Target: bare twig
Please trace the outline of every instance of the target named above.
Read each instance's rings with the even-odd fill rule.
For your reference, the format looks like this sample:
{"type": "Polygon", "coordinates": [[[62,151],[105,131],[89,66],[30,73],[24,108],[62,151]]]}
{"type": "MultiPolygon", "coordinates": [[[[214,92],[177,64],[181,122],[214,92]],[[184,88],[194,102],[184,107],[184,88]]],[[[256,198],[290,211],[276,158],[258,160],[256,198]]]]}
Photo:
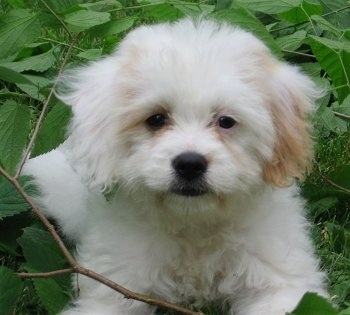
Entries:
{"type": "Polygon", "coordinates": [[[77,35],[72,41],[68,48],[64,59],[60,68],[57,76],[51,88],[48,96],[46,100],[43,105],[41,112],[38,119],[34,130],[28,145],[23,155],[18,167],[15,175],[14,178],[17,179],[19,178],[23,167],[26,160],[33,146],[44,118],[49,104],[54,94],[54,91],[57,84],[64,69],[64,68],[70,57],[76,41],[77,41],[78,37],[77,35]]]}
{"type": "Polygon", "coordinates": [[[75,271],[71,268],[66,268],[68,269],[64,269],[47,272],[39,273],[25,273],[27,272],[17,273],[18,277],[19,276],[22,278],[28,279],[35,278],[49,278],[55,276],[70,274],[74,272],[75,271]]]}
{"type": "Polygon", "coordinates": [[[67,27],[63,20],[59,17],[56,13],[46,2],[47,1],[42,0],[41,1],[44,5],[50,12],[50,13],[54,15],[55,17],[60,23],[64,29],[67,33],[71,40],[72,39],[73,39],[72,33],[70,31],[67,27]]]}

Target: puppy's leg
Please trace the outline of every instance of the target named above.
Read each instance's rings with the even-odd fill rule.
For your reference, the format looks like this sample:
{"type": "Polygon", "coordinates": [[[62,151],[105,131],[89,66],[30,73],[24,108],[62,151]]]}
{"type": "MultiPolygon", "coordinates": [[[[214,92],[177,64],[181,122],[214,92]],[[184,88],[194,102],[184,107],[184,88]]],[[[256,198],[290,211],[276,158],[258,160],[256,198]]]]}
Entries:
{"type": "Polygon", "coordinates": [[[65,234],[74,239],[78,238],[79,231],[83,230],[84,224],[84,220],[87,207],[86,205],[88,193],[86,188],[82,183],[78,175],[70,165],[63,151],[59,148],[50,152],[27,161],[23,169],[22,175],[32,176],[34,183],[38,189],[37,195],[32,197],[36,204],[40,207],[44,214],[51,218],[55,219],[65,234]]]}

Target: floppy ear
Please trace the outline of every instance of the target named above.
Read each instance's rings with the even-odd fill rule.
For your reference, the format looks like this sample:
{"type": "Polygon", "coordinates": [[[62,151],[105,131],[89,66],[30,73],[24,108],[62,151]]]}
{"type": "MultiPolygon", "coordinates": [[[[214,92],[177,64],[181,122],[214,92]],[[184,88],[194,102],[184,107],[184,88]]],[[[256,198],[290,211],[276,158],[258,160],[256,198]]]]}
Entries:
{"type": "Polygon", "coordinates": [[[103,190],[107,190],[115,184],[118,170],[115,164],[118,159],[117,155],[119,151],[117,148],[116,131],[117,120],[116,105],[119,101],[115,92],[116,88],[119,68],[119,61],[118,56],[113,55],[84,67],[66,71],[61,79],[57,95],[60,99],[72,108],[73,116],[68,133],[69,137],[64,145],[68,157],[72,166],[89,186],[103,190]]]}
{"type": "Polygon", "coordinates": [[[313,103],[315,99],[321,96],[321,94],[310,79],[304,75],[296,68],[286,64],[279,63],[269,69],[269,73],[266,78],[267,90],[269,94],[269,103],[275,128],[276,136],[273,158],[265,163],[263,171],[263,177],[266,182],[274,186],[282,187],[291,184],[294,178],[303,179],[305,173],[310,170],[313,152],[312,128],[309,119],[314,107],[313,103]]]}

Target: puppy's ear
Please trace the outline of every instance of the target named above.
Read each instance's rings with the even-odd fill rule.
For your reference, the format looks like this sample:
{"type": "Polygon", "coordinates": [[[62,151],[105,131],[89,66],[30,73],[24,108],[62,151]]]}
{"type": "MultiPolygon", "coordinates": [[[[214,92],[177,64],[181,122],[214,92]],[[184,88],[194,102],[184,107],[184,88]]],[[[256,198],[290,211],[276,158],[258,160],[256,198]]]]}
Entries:
{"type": "Polygon", "coordinates": [[[321,94],[310,79],[304,75],[296,68],[289,65],[273,62],[267,71],[265,84],[269,95],[269,103],[275,128],[276,136],[273,158],[265,163],[263,171],[263,177],[266,182],[274,186],[282,187],[291,184],[294,178],[303,179],[304,174],[310,169],[313,153],[312,128],[310,122],[310,114],[314,109],[314,100],[322,95],[321,94]]]}
{"type": "Polygon", "coordinates": [[[117,110],[119,101],[117,95],[116,90],[119,67],[119,60],[117,55],[116,54],[81,68],[66,71],[62,77],[58,87],[57,96],[64,102],[72,107],[73,117],[68,132],[69,136],[64,146],[73,167],[79,174],[86,184],[91,187],[97,188],[104,191],[111,189],[116,181],[118,171],[116,165],[118,151],[117,147],[116,126],[118,122],[117,110]]]}

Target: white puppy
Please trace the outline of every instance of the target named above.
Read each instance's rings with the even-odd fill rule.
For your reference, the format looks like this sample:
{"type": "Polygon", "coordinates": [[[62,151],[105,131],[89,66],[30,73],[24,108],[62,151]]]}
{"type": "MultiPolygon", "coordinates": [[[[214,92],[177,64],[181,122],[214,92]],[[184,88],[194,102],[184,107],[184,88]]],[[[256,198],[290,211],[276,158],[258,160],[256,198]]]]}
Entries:
{"type": "MultiPolygon", "coordinates": [[[[62,230],[77,242],[77,259],[79,263],[132,290],[186,305],[202,307],[206,302],[219,304],[227,314],[246,315],[280,315],[292,310],[306,291],[314,291],[325,295],[323,279],[308,236],[308,226],[303,214],[304,203],[292,178],[300,178],[309,165],[312,153],[312,144],[307,116],[313,109],[313,102],[318,93],[311,81],[294,67],[276,60],[262,42],[246,31],[224,24],[204,20],[194,21],[186,19],[176,23],[141,27],[131,32],[119,46],[114,54],[90,65],[67,73],[61,98],[71,106],[74,115],[67,142],[56,150],[28,161],[24,173],[34,175],[42,193],[38,201],[47,215],[56,219],[62,230]]],[[[101,284],[82,276],[79,280],[80,296],[64,314],[145,315],[154,313],[154,308],[144,303],[126,300],[122,296],[101,284]]]]}

